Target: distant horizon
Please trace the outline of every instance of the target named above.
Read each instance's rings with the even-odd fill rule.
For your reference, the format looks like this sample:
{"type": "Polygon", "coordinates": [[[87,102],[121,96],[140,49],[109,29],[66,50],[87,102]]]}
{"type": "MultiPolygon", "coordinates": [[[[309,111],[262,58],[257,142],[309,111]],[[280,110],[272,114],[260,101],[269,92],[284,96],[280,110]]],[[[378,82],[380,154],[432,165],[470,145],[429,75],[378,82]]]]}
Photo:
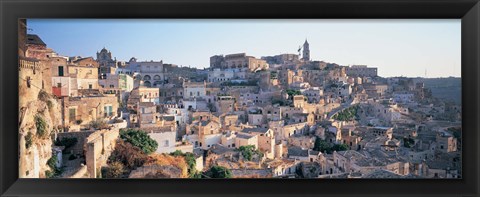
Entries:
{"type": "Polygon", "coordinates": [[[121,61],[128,61],[132,56],[142,61],[160,61],[185,67],[208,68],[210,56],[237,53],[244,53],[258,58],[283,54],[298,54],[297,49],[307,39],[310,45],[311,59],[339,64],[343,66],[356,65],[365,65],[378,68],[378,75],[382,77],[437,78],[461,77],[461,25],[459,19],[399,20],[326,20],[322,19],[294,20],[249,20],[227,19],[71,19],[27,19],[28,34],[37,34],[51,48],[60,55],[69,56],[96,57],[96,53],[104,47],[112,52],[112,56],[121,61]]]}

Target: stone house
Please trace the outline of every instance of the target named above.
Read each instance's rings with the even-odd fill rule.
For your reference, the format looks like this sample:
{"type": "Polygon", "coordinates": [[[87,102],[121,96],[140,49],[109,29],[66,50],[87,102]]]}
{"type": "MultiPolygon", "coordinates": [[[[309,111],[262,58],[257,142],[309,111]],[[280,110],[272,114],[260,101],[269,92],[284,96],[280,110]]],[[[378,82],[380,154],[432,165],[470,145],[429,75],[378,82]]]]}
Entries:
{"type": "Polygon", "coordinates": [[[246,128],[242,130],[242,133],[247,133],[256,135],[258,139],[258,149],[263,152],[268,159],[272,159],[276,156],[274,155],[275,151],[275,138],[273,130],[265,128],[246,128]]]}
{"type": "Polygon", "coordinates": [[[258,136],[254,134],[247,133],[241,132],[237,132],[236,134],[235,143],[235,147],[247,146],[251,145],[255,147],[255,149],[257,149],[259,148],[258,143],[258,136]]]}
{"type": "Polygon", "coordinates": [[[64,113],[65,125],[86,125],[91,121],[103,118],[109,119],[118,116],[117,111],[119,106],[117,98],[113,95],[98,95],[100,96],[78,97],[68,97],[65,101],[65,106],[62,113],[64,113]]]}
{"type": "Polygon", "coordinates": [[[155,152],[160,154],[163,153],[170,153],[175,151],[176,149],[176,142],[177,134],[174,128],[175,127],[167,126],[159,127],[161,126],[158,127],[142,128],[150,137],[158,143],[158,146],[156,151],[155,152]]]}

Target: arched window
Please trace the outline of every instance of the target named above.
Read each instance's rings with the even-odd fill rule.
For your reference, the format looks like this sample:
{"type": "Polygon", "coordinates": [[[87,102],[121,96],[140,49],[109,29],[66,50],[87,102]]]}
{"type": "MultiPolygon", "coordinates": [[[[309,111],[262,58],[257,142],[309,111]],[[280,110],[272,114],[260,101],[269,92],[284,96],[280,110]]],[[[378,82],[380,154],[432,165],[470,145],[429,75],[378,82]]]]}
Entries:
{"type": "Polygon", "coordinates": [[[161,80],[161,77],[159,75],[155,75],[154,78],[154,80],[161,80]]]}
{"type": "Polygon", "coordinates": [[[151,80],[151,77],[149,75],[145,75],[143,79],[146,80],[151,80]]]}
{"type": "Polygon", "coordinates": [[[144,86],[149,87],[151,87],[151,82],[147,81],[145,81],[144,84],[144,86]]]}

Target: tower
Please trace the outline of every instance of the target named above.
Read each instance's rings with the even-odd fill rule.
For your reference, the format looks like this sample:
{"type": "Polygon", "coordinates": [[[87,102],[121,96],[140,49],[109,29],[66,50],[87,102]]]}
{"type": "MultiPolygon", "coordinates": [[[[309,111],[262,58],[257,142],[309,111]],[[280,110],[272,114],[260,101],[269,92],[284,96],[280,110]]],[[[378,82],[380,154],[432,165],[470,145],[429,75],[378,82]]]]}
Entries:
{"type": "Polygon", "coordinates": [[[309,61],[310,59],[310,55],[309,44],[307,40],[305,40],[305,43],[303,45],[303,54],[302,59],[305,61],[309,61]]]}

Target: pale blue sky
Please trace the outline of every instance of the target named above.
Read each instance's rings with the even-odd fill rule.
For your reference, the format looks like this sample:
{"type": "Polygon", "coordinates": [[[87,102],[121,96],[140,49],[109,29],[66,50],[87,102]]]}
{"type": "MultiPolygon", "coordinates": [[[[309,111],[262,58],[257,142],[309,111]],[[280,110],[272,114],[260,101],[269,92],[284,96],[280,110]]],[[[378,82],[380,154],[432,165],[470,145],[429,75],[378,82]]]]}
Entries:
{"type": "Polygon", "coordinates": [[[199,19],[188,20],[172,19],[144,19],[138,20],[108,19],[28,19],[28,33],[39,35],[46,44],[60,54],[70,56],[95,56],[97,51],[105,47],[111,51],[113,56],[120,60],[128,61],[132,56],[142,60],[162,60],[166,63],[202,68],[209,66],[209,56],[243,52],[256,57],[274,55],[285,53],[296,53],[299,46],[307,39],[310,44],[311,58],[345,65],[357,64],[378,67],[379,76],[389,77],[393,76],[424,77],[427,69],[427,77],[436,77],[461,76],[461,23],[459,19],[435,20],[328,20],[321,19],[303,20],[239,20],[217,19],[213,20],[199,19]]]}

